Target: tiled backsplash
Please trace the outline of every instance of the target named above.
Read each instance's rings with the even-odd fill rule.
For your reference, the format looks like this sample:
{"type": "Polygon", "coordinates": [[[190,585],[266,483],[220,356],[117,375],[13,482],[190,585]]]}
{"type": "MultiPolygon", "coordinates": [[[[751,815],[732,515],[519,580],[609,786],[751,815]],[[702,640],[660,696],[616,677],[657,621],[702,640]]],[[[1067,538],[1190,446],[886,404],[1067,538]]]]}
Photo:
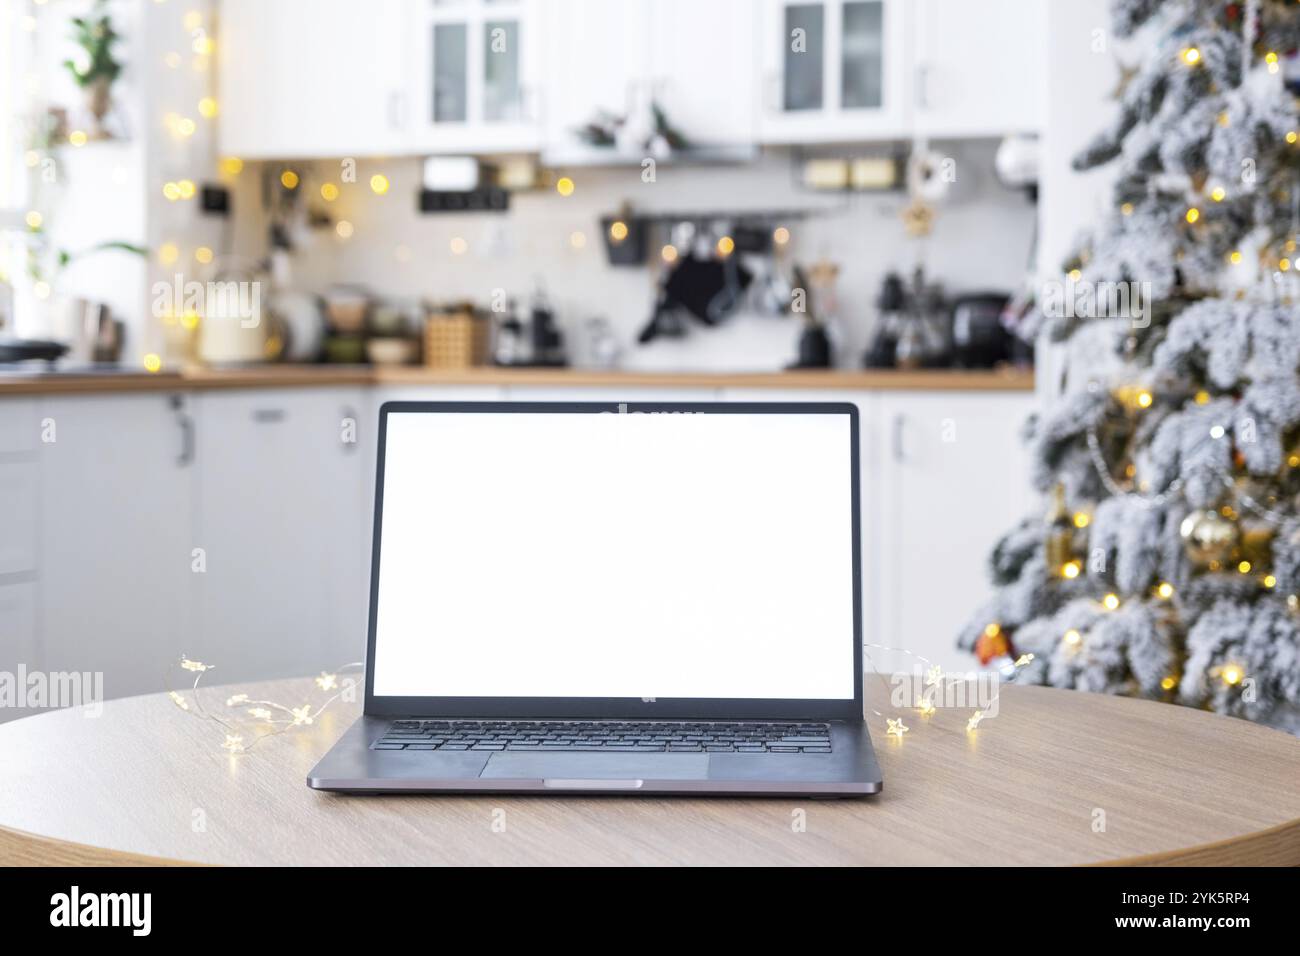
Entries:
{"type": "MultiPolygon", "coordinates": [[[[804,263],[826,257],[839,265],[841,364],[857,364],[875,313],[874,302],[883,275],[891,269],[907,272],[919,262],[951,291],[1014,290],[1022,283],[1031,251],[1035,207],[1024,196],[997,183],[992,168],[995,143],[979,141],[937,145],[956,159],[959,178],[951,200],[939,208],[932,236],[925,240],[908,239],[899,218],[902,193],[860,193],[848,197],[808,192],[795,184],[796,170],[787,152],[768,153],[753,163],[731,166],[660,166],[655,183],[642,183],[640,167],[563,169],[577,184],[568,198],[549,190],[513,194],[509,213],[420,215],[415,206],[421,168],[418,159],[365,160],[358,164],[355,184],[342,184],[339,197],[328,205],[317,197],[320,182],[340,179],[335,163],[297,164],[312,204],[352,224],[348,239],[328,227],[304,231],[292,264],[292,285],[317,292],[338,281],[363,283],[379,294],[405,300],[466,298],[486,304],[496,288],[525,301],[540,280],[568,330],[601,315],[627,344],[650,316],[657,267],[618,268],[607,265],[599,220],[627,203],[639,211],[746,210],[820,208],[824,211],[792,223],[787,256],[804,263]],[[375,195],[366,183],[378,171],[392,184],[384,196],[375,195]]],[[[624,354],[630,364],[682,363],[684,354],[740,356],[741,363],[776,367],[789,360],[798,323],[785,319],[785,332],[755,321],[715,333],[698,328],[663,357],[624,354]]],[[[237,179],[233,251],[259,256],[266,248],[259,168],[249,163],[237,179]]]]}

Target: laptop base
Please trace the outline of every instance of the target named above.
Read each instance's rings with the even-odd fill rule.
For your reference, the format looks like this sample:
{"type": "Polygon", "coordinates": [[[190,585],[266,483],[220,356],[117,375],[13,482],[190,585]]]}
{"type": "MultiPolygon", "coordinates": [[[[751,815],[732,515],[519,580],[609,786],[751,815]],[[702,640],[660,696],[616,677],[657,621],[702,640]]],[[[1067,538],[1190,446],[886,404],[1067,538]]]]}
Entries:
{"type": "Polygon", "coordinates": [[[881,777],[865,723],[832,721],[832,753],[650,753],[534,752],[448,752],[375,750],[372,746],[394,723],[389,718],[361,717],[310,772],[306,783],[315,790],[349,793],[535,793],[581,795],[814,796],[819,797],[861,797],[881,791],[881,777]]]}

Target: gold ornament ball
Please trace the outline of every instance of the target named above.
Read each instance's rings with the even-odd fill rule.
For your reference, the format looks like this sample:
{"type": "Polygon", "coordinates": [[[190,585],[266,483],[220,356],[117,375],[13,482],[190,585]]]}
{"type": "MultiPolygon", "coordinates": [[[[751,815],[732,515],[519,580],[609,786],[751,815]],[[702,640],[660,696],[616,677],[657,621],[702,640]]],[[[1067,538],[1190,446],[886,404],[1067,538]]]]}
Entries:
{"type": "Polygon", "coordinates": [[[1199,567],[1206,567],[1215,562],[1224,563],[1230,559],[1238,541],[1239,533],[1237,525],[1213,509],[1204,509],[1191,512],[1183,521],[1180,527],[1180,533],[1188,558],[1199,567]]]}

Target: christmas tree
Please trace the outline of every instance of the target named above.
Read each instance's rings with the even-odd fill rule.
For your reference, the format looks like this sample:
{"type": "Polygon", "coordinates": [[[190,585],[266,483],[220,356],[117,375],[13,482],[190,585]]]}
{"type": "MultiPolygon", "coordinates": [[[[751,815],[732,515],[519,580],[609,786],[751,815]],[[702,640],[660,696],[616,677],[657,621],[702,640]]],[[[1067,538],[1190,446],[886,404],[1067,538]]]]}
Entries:
{"type": "Polygon", "coordinates": [[[1112,0],[1113,32],[1153,43],[1140,68],[1126,71],[1118,95],[1118,117],[1074,161],[1078,170],[1115,163],[1114,207],[1064,266],[1069,275],[1044,291],[1036,333],[1067,344],[1082,332],[1114,334],[1115,372],[1092,372],[1028,424],[1036,484],[1050,505],[1003,536],[990,558],[996,593],[958,639],[989,665],[1033,653],[1018,679],[1089,691],[1147,696],[1298,729],[1300,710],[1300,309],[1296,245],[1300,237],[1300,112],[1292,70],[1300,40],[1300,2],[1287,0],[1226,3],[1207,0],[1112,0]]]}

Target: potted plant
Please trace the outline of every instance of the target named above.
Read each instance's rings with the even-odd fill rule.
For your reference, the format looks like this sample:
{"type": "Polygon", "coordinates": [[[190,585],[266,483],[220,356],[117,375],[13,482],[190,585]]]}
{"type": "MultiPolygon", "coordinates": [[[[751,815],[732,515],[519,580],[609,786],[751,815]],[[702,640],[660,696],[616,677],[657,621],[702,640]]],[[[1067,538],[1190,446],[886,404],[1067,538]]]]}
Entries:
{"type": "Polygon", "coordinates": [[[73,31],[72,38],[79,48],[77,58],[65,60],[63,64],[86,97],[86,106],[95,121],[94,135],[97,139],[109,136],[102,123],[111,106],[111,87],[121,73],[122,63],[114,57],[113,46],[121,37],[114,29],[106,8],[106,0],[97,0],[87,16],[72,18],[73,31]]]}

